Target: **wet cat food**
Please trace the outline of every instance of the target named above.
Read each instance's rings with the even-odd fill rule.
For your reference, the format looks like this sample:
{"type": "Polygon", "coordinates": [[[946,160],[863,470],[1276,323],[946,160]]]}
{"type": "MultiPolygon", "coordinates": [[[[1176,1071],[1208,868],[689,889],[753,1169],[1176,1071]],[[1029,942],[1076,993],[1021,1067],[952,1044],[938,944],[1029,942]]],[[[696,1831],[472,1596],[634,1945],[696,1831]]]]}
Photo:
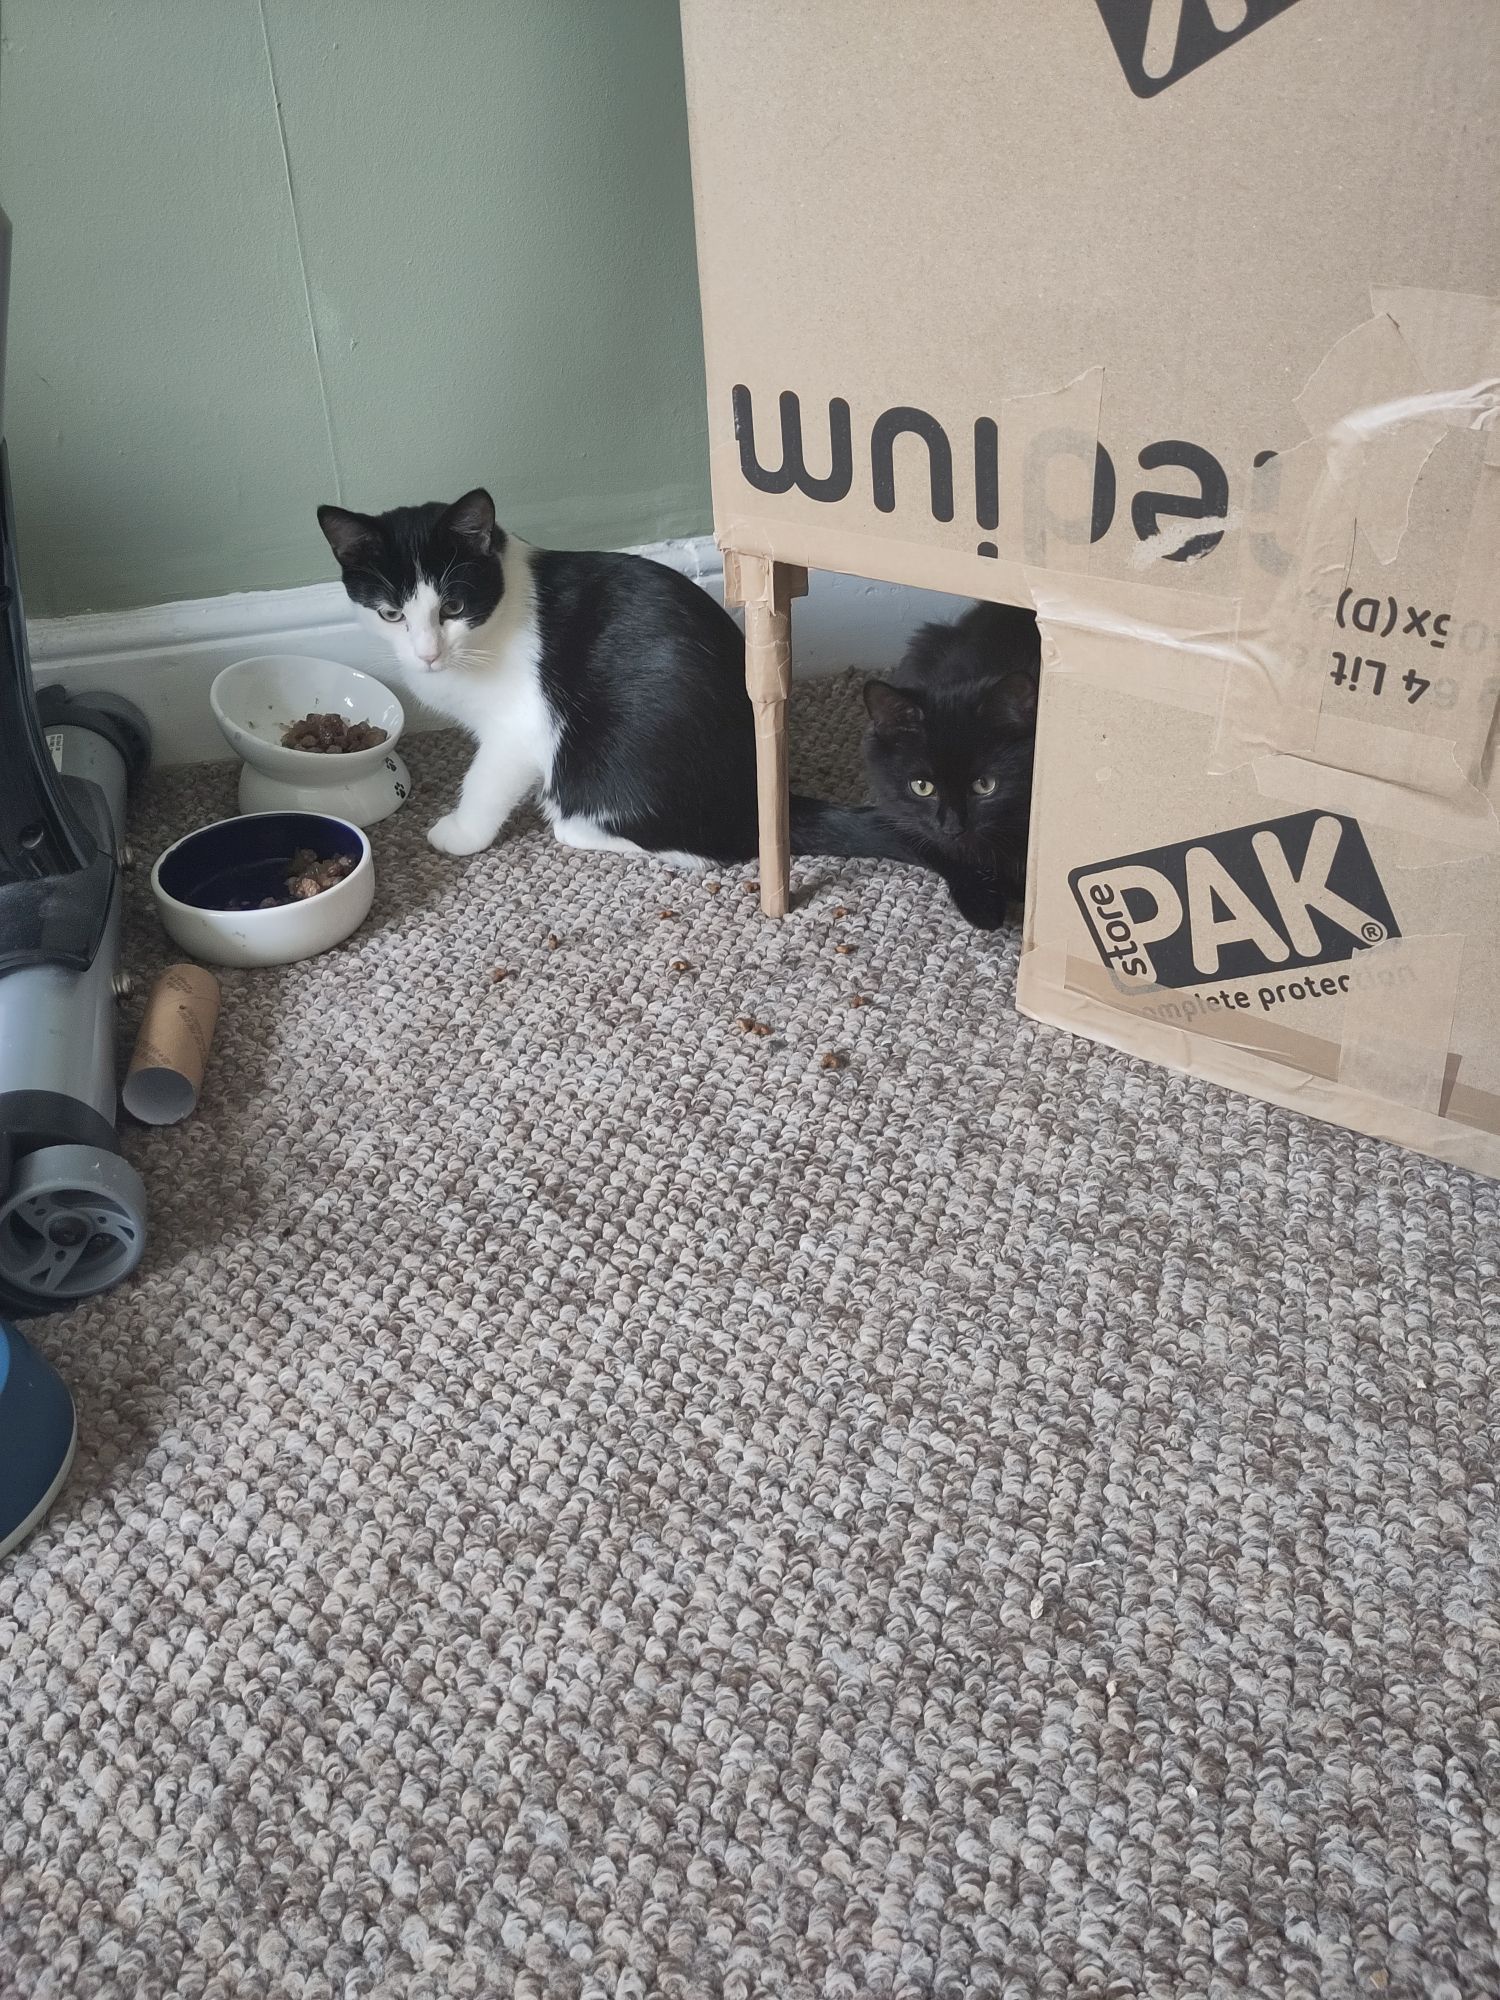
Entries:
{"type": "Polygon", "coordinates": [[[350,874],[357,864],[355,858],[345,855],[320,858],[310,849],[298,849],[287,865],[284,894],[262,897],[258,902],[238,901],[228,903],[225,907],[231,910],[271,909],[308,899],[334,886],[350,874]]]}
{"type": "Polygon", "coordinates": [[[343,715],[336,713],[312,713],[286,726],[281,738],[282,747],[325,754],[345,754],[375,747],[387,740],[388,731],[366,721],[350,723],[343,715]]]}

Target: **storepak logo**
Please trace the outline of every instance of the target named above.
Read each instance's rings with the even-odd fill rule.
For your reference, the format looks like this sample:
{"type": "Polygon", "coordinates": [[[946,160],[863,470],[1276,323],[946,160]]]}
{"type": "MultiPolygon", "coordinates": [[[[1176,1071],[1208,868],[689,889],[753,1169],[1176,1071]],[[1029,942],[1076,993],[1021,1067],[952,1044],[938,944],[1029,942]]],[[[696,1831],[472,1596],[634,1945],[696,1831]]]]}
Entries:
{"type": "Polygon", "coordinates": [[[1103,20],[1132,91],[1142,98],[1154,96],[1295,4],[1297,0],[1097,0],[1103,20]]]}
{"type": "Polygon", "coordinates": [[[1309,811],[1075,869],[1068,880],[1101,957],[1116,979],[1129,988],[1177,988],[1347,960],[1360,950],[1401,933],[1357,821],[1325,812],[1309,811]]]}

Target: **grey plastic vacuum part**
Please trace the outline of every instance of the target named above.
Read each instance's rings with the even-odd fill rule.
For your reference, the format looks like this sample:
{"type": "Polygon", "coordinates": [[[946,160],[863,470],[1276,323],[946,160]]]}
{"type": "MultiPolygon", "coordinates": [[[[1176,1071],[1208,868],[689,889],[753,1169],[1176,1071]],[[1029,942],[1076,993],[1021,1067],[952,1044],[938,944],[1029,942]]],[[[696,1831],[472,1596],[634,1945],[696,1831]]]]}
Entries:
{"type": "MultiPolygon", "coordinates": [[[[6,1133],[13,1149],[9,1174],[0,1179],[0,1306],[19,1314],[51,1311],[110,1288],[137,1266],[145,1247],[146,1201],[143,1182],[114,1146],[116,998],[122,896],[117,882],[98,950],[90,967],[81,972],[50,965],[27,966],[0,977],[0,1106],[30,1127],[24,1134],[6,1133]]],[[[118,745],[91,729],[64,722],[44,727],[48,749],[60,774],[96,785],[108,807],[116,855],[123,851],[128,765],[118,745]]]]}
{"type": "MultiPolygon", "coordinates": [[[[69,973],[50,965],[28,967],[6,974],[0,988],[0,1096],[25,1090],[49,1092],[81,1100],[113,1124],[115,1111],[113,1063],[84,1058],[84,1052],[113,1046],[115,1001],[110,973],[117,959],[121,900],[116,892],[95,962],[104,975],[69,973]]],[[[92,781],[103,792],[117,835],[117,852],[123,836],[127,776],[124,759],[116,748],[99,735],[69,725],[46,729],[47,744],[59,773],[92,781]]]]}

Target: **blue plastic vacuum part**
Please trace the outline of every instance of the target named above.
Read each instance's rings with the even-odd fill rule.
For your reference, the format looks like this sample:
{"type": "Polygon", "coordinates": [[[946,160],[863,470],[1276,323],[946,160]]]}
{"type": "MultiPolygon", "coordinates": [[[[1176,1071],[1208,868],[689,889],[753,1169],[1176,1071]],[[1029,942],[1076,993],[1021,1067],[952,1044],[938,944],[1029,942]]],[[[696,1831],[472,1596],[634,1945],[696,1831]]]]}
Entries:
{"type": "Polygon", "coordinates": [[[76,1446],[76,1419],[70,1394],[59,1376],[12,1324],[0,1319],[0,1558],[4,1557],[41,1523],[66,1480],[76,1446]]]}

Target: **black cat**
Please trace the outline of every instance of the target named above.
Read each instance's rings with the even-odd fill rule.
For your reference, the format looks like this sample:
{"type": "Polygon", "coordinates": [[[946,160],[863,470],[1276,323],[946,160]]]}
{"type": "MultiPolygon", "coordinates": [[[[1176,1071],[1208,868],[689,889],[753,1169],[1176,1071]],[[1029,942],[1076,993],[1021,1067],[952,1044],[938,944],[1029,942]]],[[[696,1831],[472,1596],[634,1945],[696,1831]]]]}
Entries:
{"type": "Polygon", "coordinates": [[[871,680],[864,690],[870,722],[864,749],[874,803],[863,808],[823,809],[820,832],[830,851],[902,859],[927,867],[943,877],[960,912],[976,928],[999,929],[1024,887],[1040,660],[1040,635],[1033,612],[989,603],[976,605],[954,624],[928,624],[916,632],[892,681],[871,680]]]}

